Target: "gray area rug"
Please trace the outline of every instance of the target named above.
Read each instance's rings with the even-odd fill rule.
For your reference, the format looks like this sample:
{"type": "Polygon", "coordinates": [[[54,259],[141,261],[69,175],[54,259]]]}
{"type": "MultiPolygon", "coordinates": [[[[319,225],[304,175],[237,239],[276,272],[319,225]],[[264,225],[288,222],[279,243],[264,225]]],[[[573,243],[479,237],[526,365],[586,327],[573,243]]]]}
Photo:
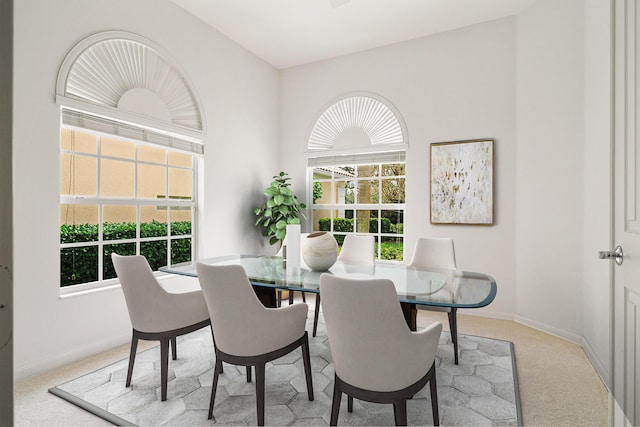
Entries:
{"type": "MultiPolygon", "coordinates": [[[[169,363],[168,401],[159,401],[160,386],[159,348],[155,347],[137,354],[131,388],[125,386],[128,359],[125,359],[52,388],[50,392],[83,408],[117,425],[168,426],[253,425],[257,423],[255,403],[255,383],[246,383],[245,369],[226,364],[219,380],[213,421],[207,419],[213,373],[214,353],[210,327],[178,338],[178,359],[169,363]]],[[[453,346],[448,332],[442,332],[436,361],[440,424],[449,426],[522,425],[514,352],[512,342],[459,334],[459,365],[453,364],[453,346]]],[[[317,337],[309,337],[315,401],[308,400],[301,354],[299,350],[266,365],[265,425],[328,425],[330,413],[334,371],[324,325],[320,321],[317,337]]],[[[354,400],[354,412],[348,413],[344,394],[338,421],[338,425],[395,425],[392,406],[354,400]]],[[[408,425],[433,425],[428,384],[408,402],[408,425]]],[[[312,330],[311,315],[306,330],[312,330]]]]}

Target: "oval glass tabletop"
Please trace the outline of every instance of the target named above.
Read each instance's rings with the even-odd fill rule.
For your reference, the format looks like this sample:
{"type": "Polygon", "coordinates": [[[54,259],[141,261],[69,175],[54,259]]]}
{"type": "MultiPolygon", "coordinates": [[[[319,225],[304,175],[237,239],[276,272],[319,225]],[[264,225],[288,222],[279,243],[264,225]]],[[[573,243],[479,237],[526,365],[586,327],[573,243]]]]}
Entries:
{"type": "MultiPolygon", "coordinates": [[[[331,274],[346,278],[361,279],[385,278],[393,282],[401,302],[413,304],[461,308],[474,308],[486,306],[492,302],[495,297],[497,289],[495,280],[490,276],[484,274],[457,270],[426,270],[407,266],[403,264],[378,262],[371,266],[350,265],[338,261],[326,272],[312,271],[304,266],[297,268],[285,268],[281,257],[241,255],[234,255],[203,259],[198,261],[206,264],[225,265],[241,265],[245,270],[250,281],[255,285],[288,290],[319,293],[320,274],[331,274]]],[[[187,262],[159,268],[163,272],[197,277],[196,262],[187,262]]]]}

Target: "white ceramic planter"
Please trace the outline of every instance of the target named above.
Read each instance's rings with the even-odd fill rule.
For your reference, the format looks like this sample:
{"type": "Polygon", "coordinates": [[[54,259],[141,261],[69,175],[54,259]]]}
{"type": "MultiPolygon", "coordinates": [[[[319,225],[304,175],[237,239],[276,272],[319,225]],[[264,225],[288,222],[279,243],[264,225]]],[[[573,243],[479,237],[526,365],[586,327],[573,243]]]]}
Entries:
{"type": "Polygon", "coordinates": [[[338,246],[337,242],[331,233],[325,232],[310,233],[306,238],[302,238],[302,258],[309,268],[314,271],[326,271],[336,262],[338,254],[338,246]]]}

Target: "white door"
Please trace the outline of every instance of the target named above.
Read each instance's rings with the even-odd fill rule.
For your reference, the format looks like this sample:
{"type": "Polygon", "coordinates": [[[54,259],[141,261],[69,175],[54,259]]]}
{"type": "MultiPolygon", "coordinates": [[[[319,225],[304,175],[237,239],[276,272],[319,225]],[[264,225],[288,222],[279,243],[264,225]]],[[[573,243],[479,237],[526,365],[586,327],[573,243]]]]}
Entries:
{"type": "Polygon", "coordinates": [[[640,4],[636,4],[636,0],[614,0],[614,177],[614,243],[622,248],[625,256],[619,257],[614,269],[612,312],[612,364],[611,369],[613,398],[610,404],[613,426],[640,425],[640,63],[640,14],[640,4]]]}

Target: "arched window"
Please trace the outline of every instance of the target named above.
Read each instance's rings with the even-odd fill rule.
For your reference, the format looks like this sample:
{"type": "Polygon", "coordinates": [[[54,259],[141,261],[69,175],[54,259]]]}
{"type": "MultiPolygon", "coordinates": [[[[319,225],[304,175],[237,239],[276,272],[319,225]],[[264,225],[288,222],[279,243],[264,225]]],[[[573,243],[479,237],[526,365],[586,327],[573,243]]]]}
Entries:
{"type": "Polygon", "coordinates": [[[406,132],[401,116],[393,106],[381,96],[365,93],[357,93],[342,97],[324,108],[310,131],[307,148],[309,177],[312,187],[309,191],[312,229],[316,231],[331,231],[341,245],[345,235],[350,233],[375,235],[377,258],[383,260],[404,260],[404,215],[406,174],[405,170],[406,132]]]}
{"type": "Polygon", "coordinates": [[[111,253],[144,255],[154,270],[161,266],[194,259],[197,199],[197,172],[198,156],[204,152],[205,123],[198,99],[185,76],[163,50],[150,41],[134,34],[119,32],[107,32],[94,35],[82,41],[69,52],[59,71],[55,97],[61,112],[60,155],[60,251],[61,262],[60,284],[64,291],[89,288],[115,282],[115,272],[111,263],[111,253]]]}

